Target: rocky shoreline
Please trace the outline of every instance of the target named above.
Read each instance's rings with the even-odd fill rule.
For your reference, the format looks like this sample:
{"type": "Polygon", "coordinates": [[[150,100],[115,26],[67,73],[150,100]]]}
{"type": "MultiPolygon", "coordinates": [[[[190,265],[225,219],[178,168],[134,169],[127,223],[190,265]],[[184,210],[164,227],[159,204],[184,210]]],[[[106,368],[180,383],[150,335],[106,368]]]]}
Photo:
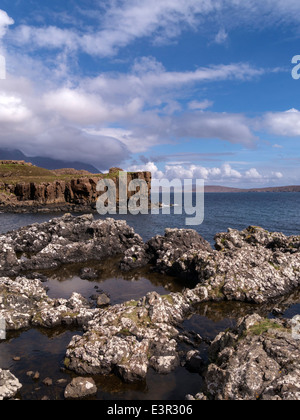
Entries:
{"type": "MultiPolygon", "coordinates": [[[[6,320],[7,331],[13,331],[35,327],[54,328],[61,326],[68,328],[75,327],[83,329],[83,336],[74,335],[66,350],[65,367],[80,376],[87,376],[115,374],[127,383],[145,379],[148,371],[152,369],[161,374],[169,373],[181,364],[186,364],[205,376],[205,389],[195,399],[300,399],[300,372],[297,366],[299,358],[300,341],[293,339],[290,320],[269,321],[256,314],[240,319],[235,330],[223,333],[214,340],[210,347],[210,364],[205,365],[196,349],[181,353],[178,343],[190,337],[184,337],[180,325],[193,314],[197,305],[206,302],[234,301],[267,306],[271,312],[285,305],[289,295],[300,288],[300,236],[287,237],[280,233],[271,233],[257,227],[251,227],[241,232],[234,230],[216,235],[216,250],[195,231],[189,230],[167,229],[165,236],[157,236],[146,243],[124,222],[111,219],[94,221],[92,214],[76,217],[68,215],[42,224],[37,224],[0,236],[0,316],[6,320]],[[150,265],[154,271],[183,279],[187,287],[181,293],[172,293],[163,297],[154,291],[139,300],[112,306],[97,307],[76,292],[68,299],[49,299],[44,286],[41,271],[79,262],[101,261],[117,255],[123,255],[119,270],[128,271],[150,265]]],[[[0,398],[14,398],[19,386],[12,387],[12,394],[1,390],[10,374],[0,372],[0,398]]],[[[94,392],[94,384],[90,381],[90,389],[94,392]]],[[[72,384],[73,395],[78,395],[72,384]]],[[[82,381],[78,380],[78,384],[83,388],[82,381]]]]}
{"type": "Polygon", "coordinates": [[[208,367],[205,377],[205,392],[193,397],[189,395],[186,399],[193,400],[267,400],[300,400],[300,371],[299,367],[300,351],[299,341],[293,337],[291,320],[280,319],[272,320],[267,320],[257,315],[253,315],[240,320],[235,329],[218,335],[211,345],[210,350],[211,363],[208,367]]]}

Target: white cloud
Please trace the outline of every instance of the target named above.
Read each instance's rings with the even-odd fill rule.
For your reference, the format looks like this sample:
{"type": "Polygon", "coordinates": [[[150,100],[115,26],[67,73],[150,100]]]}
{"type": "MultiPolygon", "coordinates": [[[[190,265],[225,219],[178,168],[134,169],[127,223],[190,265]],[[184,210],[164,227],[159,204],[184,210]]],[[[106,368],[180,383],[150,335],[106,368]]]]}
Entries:
{"type": "Polygon", "coordinates": [[[147,170],[151,171],[154,179],[160,179],[164,178],[169,180],[178,179],[203,179],[207,184],[212,183],[226,186],[229,185],[235,185],[236,187],[240,187],[244,185],[251,184],[275,182],[283,178],[283,174],[280,172],[271,172],[262,174],[255,168],[242,172],[238,171],[228,164],[223,164],[222,166],[213,168],[194,165],[165,165],[164,170],[160,170],[155,163],[151,162],[146,163],[148,164],[132,166],[127,169],[128,171],[132,171],[138,170],[142,171],[147,170]]]}
{"type": "Polygon", "coordinates": [[[7,95],[0,92],[0,121],[2,124],[9,123],[18,124],[23,122],[32,117],[30,110],[22,103],[22,99],[19,97],[7,95]]]}
{"type": "Polygon", "coordinates": [[[10,18],[6,12],[0,9],[0,39],[5,35],[9,26],[14,24],[14,20],[11,17],[10,18]]]}
{"type": "Polygon", "coordinates": [[[226,43],[226,42],[228,39],[228,34],[223,27],[218,33],[215,38],[214,42],[217,44],[222,44],[226,43]]]}
{"type": "MultiPolygon", "coordinates": [[[[2,123],[0,135],[0,144],[8,146],[12,144],[27,153],[34,154],[41,154],[52,157],[74,158],[95,163],[98,158],[97,140],[102,149],[101,164],[122,161],[131,153],[144,153],[155,145],[168,144],[188,137],[198,139],[219,139],[232,143],[252,147],[257,140],[249,127],[249,120],[244,115],[208,112],[203,109],[213,104],[208,101],[190,103],[189,110],[184,111],[176,100],[187,85],[201,79],[213,81],[221,77],[236,77],[236,71],[241,66],[233,65],[199,69],[194,72],[182,73],[167,72],[161,64],[150,58],[136,62],[132,73],[110,75],[104,74],[94,79],[82,79],[75,88],[69,81],[63,88],[56,88],[56,81],[49,78],[43,86],[38,82],[32,82],[24,77],[14,77],[10,75],[2,86],[0,108],[1,112],[0,119],[2,123]],[[110,148],[102,147],[104,141],[118,146],[113,158],[110,148]],[[75,129],[74,146],[71,154],[69,140],[72,136],[75,129]],[[160,83],[160,78],[171,81],[163,87],[160,83]],[[81,142],[85,143],[87,147],[81,147],[81,142]],[[104,153],[108,156],[107,162],[104,153]]],[[[254,68],[246,67],[245,74],[257,74],[254,68]]]]}
{"type": "Polygon", "coordinates": [[[263,176],[256,170],[258,169],[252,168],[245,173],[246,178],[248,178],[254,180],[258,180],[263,178],[263,176]]]}
{"type": "Polygon", "coordinates": [[[225,43],[228,37],[228,31],[237,27],[252,28],[272,27],[278,25],[294,25],[296,30],[300,19],[300,5],[298,0],[237,0],[162,0],[121,0],[109,2],[105,9],[98,8],[94,10],[94,17],[97,23],[94,27],[88,27],[81,31],[81,26],[75,24],[69,29],[62,29],[54,26],[44,27],[35,27],[24,24],[15,30],[14,41],[19,44],[47,48],[66,48],[85,52],[92,55],[111,56],[117,53],[120,48],[128,46],[137,39],[148,37],[152,43],[159,44],[178,38],[183,31],[189,30],[207,33],[207,27],[216,26],[218,31],[214,42],[225,43]]]}
{"type": "Polygon", "coordinates": [[[281,179],[285,176],[280,172],[272,172],[272,176],[278,179],[281,179]]]}
{"type": "Polygon", "coordinates": [[[174,133],[179,138],[185,138],[189,137],[196,138],[217,138],[235,144],[242,144],[248,147],[255,146],[257,139],[251,131],[249,127],[250,123],[247,118],[240,114],[215,113],[211,112],[196,112],[194,113],[187,113],[177,117],[176,122],[174,118],[174,133]]]}
{"type": "Polygon", "coordinates": [[[153,162],[149,162],[143,165],[132,165],[129,167],[127,169],[128,172],[135,172],[144,171],[148,171],[152,173],[152,178],[155,179],[161,179],[165,177],[165,174],[161,171],[158,168],[153,162]]]}
{"type": "Polygon", "coordinates": [[[185,0],[184,2],[180,0],[165,0],[161,2],[154,0],[125,0],[127,1],[111,2],[106,12],[101,18],[98,24],[100,29],[92,31],[87,31],[82,35],[77,27],[72,30],[65,30],[61,31],[56,27],[37,28],[24,25],[16,31],[15,41],[22,44],[33,43],[40,47],[56,48],[61,47],[77,48],[93,55],[107,56],[115,54],[120,47],[127,46],[137,38],[152,36],[153,41],[160,42],[178,36],[185,27],[195,28],[196,22],[196,15],[199,13],[206,13],[216,8],[204,0],[185,0]]]}
{"type": "Polygon", "coordinates": [[[146,133],[142,134],[139,136],[134,126],[132,129],[115,128],[107,127],[102,128],[94,129],[88,128],[84,130],[86,132],[91,135],[104,137],[108,138],[116,139],[127,147],[130,152],[135,153],[142,153],[148,150],[159,141],[157,136],[152,136],[146,133]]]}
{"type": "Polygon", "coordinates": [[[205,100],[201,102],[197,101],[193,101],[188,104],[189,108],[189,109],[194,110],[204,110],[213,106],[214,103],[213,102],[208,100],[205,100]]]}
{"type": "Polygon", "coordinates": [[[285,112],[271,113],[266,114],[263,120],[263,126],[269,131],[273,134],[281,136],[294,137],[298,137],[300,134],[300,110],[292,109],[285,112]]]}
{"type": "Polygon", "coordinates": [[[110,104],[102,100],[100,95],[89,94],[89,93],[75,89],[64,88],[57,91],[47,93],[44,97],[44,102],[46,109],[53,112],[61,117],[65,118],[69,122],[85,124],[96,124],[112,122],[119,119],[136,115],[141,108],[142,104],[140,100],[136,98],[123,106],[119,107],[114,104],[110,104]]]}
{"type": "MultiPolygon", "coordinates": [[[[144,57],[139,60],[136,60],[131,73],[114,75],[106,74],[101,74],[97,77],[83,82],[85,88],[93,92],[99,92],[103,96],[108,95],[122,98],[125,96],[136,96],[145,97],[149,100],[151,93],[157,102],[157,92],[159,92],[159,97],[164,99],[166,92],[173,90],[173,96],[175,89],[184,88],[188,85],[211,82],[233,80],[249,80],[264,75],[266,71],[260,68],[256,68],[246,63],[234,63],[226,65],[218,65],[202,67],[192,71],[175,72],[167,71],[161,64],[151,57],[144,57]]],[[[206,102],[201,104],[211,106],[212,102],[206,102]]],[[[181,95],[178,91],[176,95],[181,95]]]]}

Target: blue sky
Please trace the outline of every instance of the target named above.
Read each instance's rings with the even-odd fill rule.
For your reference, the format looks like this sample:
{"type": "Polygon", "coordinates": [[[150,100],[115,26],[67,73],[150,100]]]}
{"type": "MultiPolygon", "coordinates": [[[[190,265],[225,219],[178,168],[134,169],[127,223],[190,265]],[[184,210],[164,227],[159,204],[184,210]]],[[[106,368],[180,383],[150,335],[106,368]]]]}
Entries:
{"type": "Polygon", "coordinates": [[[0,53],[6,60],[6,80],[0,80],[0,147],[18,148],[28,155],[41,155],[68,160],[79,160],[93,164],[104,171],[115,165],[130,170],[151,170],[156,178],[204,178],[207,184],[248,187],[299,184],[300,138],[300,81],[292,78],[292,58],[300,53],[300,2],[296,0],[142,0],[67,1],[55,0],[2,0],[0,8],[0,53]]]}

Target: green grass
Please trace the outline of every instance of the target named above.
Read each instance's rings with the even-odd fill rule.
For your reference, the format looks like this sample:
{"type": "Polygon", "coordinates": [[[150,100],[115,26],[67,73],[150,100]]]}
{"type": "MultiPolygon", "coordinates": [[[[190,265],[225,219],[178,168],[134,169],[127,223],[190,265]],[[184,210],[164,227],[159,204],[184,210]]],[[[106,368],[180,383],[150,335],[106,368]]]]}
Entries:
{"type": "Polygon", "coordinates": [[[174,303],[174,301],[171,295],[164,295],[160,296],[164,299],[166,299],[169,303],[173,305],[174,303]]]}
{"type": "MultiPolygon", "coordinates": [[[[70,174],[64,174],[58,175],[51,171],[43,168],[28,165],[0,164],[0,182],[7,184],[14,185],[21,183],[34,183],[38,184],[45,183],[60,181],[70,181],[73,179],[89,178],[87,174],[78,173],[70,174]]],[[[103,178],[103,174],[91,174],[91,177],[96,177],[103,178]]]]}
{"type": "Polygon", "coordinates": [[[270,260],[269,263],[275,270],[279,271],[280,269],[281,268],[272,262],[270,260]]]}
{"type": "Polygon", "coordinates": [[[259,336],[267,332],[272,329],[285,331],[285,329],[280,325],[273,321],[267,319],[263,321],[262,322],[255,325],[248,330],[247,334],[250,334],[259,336]]]}
{"type": "Polygon", "coordinates": [[[130,307],[137,307],[138,303],[137,301],[128,301],[130,302],[126,302],[125,305],[125,306],[130,307]]]}

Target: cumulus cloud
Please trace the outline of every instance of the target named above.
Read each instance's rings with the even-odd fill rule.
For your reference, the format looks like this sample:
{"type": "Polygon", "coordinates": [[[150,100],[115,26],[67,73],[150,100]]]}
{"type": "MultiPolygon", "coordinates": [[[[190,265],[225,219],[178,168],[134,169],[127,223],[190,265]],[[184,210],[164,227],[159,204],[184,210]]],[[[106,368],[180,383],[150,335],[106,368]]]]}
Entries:
{"type": "Polygon", "coordinates": [[[7,95],[0,92],[0,123],[3,124],[11,123],[16,124],[23,123],[32,116],[30,110],[22,103],[22,99],[20,97],[7,95]]]}
{"type": "MultiPolygon", "coordinates": [[[[110,56],[139,38],[146,37],[157,43],[176,38],[185,29],[200,30],[199,22],[203,16],[217,17],[222,24],[216,40],[220,42],[225,39],[231,26],[226,20],[228,6],[233,10],[249,9],[248,16],[254,16],[262,10],[270,10],[270,20],[274,16],[270,2],[223,0],[212,2],[208,0],[165,0],[161,2],[154,0],[121,0],[109,3],[98,23],[87,28],[68,24],[68,28],[52,26],[35,27],[24,24],[10,31],[10,36],[6,39],[12,47],[11,59],[12,67],[22,68],[23,77],[8,77],[5,84],[1,86],[0,101],[0,145],[19,147],[27,154],[62,158],[66,160],[82,160],[93,163],[101,169],[106,169],[111,165],[117,165],[134,153],[144,153],[154,146],[179,141],[186,138],[201,139],[216,139],[250,148],[256,145],[257,139],[253,131],[253,121],[242,114],[222,113],[207,110],[215,105],[209,100],[191,100],[186,93],[189,89],[218,81],[249,80],[265,75],[266,70],[243,63],[220,64],[183,71],[169,71],[153,57],[143,57],[135,61],[128,73],[102,73],[95,77],[77,80],[67,66],[69,58],[82,51],[92,55],[110,56]],[[37,48],[55,50],[55,54],[51,56],[55,70],[52,74],[47,62],[43,64],[37,53],[37,48]],[[22,54],[17,55],[15,47],[22,46],[22,54]],[[188,105],[182,106],[183,93],[188,105]],[[224,16],[224,25],[219,19],[220,13],[224,16]]],[[[197,166],[169,165],[162,172],[151,160],[146,167],[159,177],[165,175],[171,176],[176,170],[180,174],[195,175],[208,180],[226,179],[230,180],[259,179],[262,174],[254,168],[242,173],[228,165],[215,168],[209,168],[197,166]]],[[[268,130],[281,135],[294,135],[300,132],[299,110],[287,113],[270,113],[265,116],[263,124],[268,130]]],[[[288,19],[287,11],[292,11],[290,20],[298,9],[299,3],[286,0],[284,4],[277,0],[283,19],[288,19]]],[[[14,23],[7,13],[0,10],[0,38],[6,35],[8,27],[14,23]]]]}
{"type": "Polygon", "coordinates": [[[144,171],[148,171],[152,173],[152,178],[155,179],[161,179],[166,177],[164,173],[165,172],[160,171],[156,165],[152,162],[148,162],[142,165],[132,165],[129,167],[127,169],[128,172],[135,172],[144,171]]]}
{"type": "Polygon", "coordinates": [[[170,180],[177,179],[203,179],[208,184],[210,183],[222,185],[234,185],[239,186],[253,183],[257,184],[258,183],[275,182],[275,181],[283,178],[283,174],[279,172],[260,173],[255,167],[242,172],[235,169],[229,164],[225,163],[219,167],[207,167],[196,165],[165,165],[164,169],[160,170],[156,164],[152,162],[147,163],[142,165],[134,165],[128,168],[129,171],[133,171],[138,170],[142,171],[147,170],[151,170],[154,179],[166,179],[170,180]]]}
{"type": "MultiPolygon", "coordinates": [[[[249,127],[249,120],[244,115],[208,112],[205,108],[214,104],[210,101],[191,102],[186,110],[178,106],[177,101],[187,85],[217,80],[221,77],[228,79],[246,77],[257,74],[257,70],[247,66],[232,65],[203,68],[192,72],[169,72],[158,62],[151,57],[137,61],[130,73],[104,74],[94,78],[84,79],[74,85],[68,81],[63,87],[57,88],[55,80],[49,79],[43,86],[24,77],[14,77],[10,75],[2,86],[0,98],[1,122],[0,145],[13,144],[21,148],[24,152],[57,157],[59,153],[59,143],[62,150],[70,148],[69,139],[73,128],[90,137],[86,144],[89,148],[76,147],[81,141],[80,136],[75,134],[72,158],[90,161],[95,155],[96,147],[92,139],[97,140],[101,146],[105,140],[119,146],[112,160],[117,164],[126,158],[129,153],[144,153],[157,144],[169,144],[187,137],[198,139],[219,139],[235,144],[241,144],[251,148],[256,142],[256,138],[249,127]],[[161,85],[161,79],[165,79],[165,85],[161,85]],[[53,148],[49,132],[53,137],[53,148]]],[[[102,148],[103,153],[108,153],[107,166],[111,160],[110,149],[102,148]]],[[[71,160],[71,154],[64,152],[64,159],[71,160]]]]}
{"type": "Polygon", "coordinates": [[[295,109],[291,109],[285,112],[269,113],[268,112],[265,116],[263,120],[263,126],[265,126],[267,130],[273,134],[280,135],[278,136],[296,137],[300,135],[300,111],[295,109]]]}
{"type": "MultiPolygon", "coordinates": [[[[76,92],[71,98],[71,104],[67,104],[68,95],[59,97],[62,108],[66,103],[65,115],[62,115],[56,95],[52,97],[50,92],[44,95],[38,95],[30,81],[23,79],[18,79],[10,77],[1,85],[0,98],[0,143],[1,147],[18,148],[28,155],[33,156],[41,155],[46,157],[59,158],[68,161],[80,160],[89,163],[93,163],[97,168],[105,170],[111,166],[115,166],[129,157],[129,151],[127,146],[116,137],[97,133],[89,133],[86,129],[86,123],[91,121],[80,107],[80,103],[84,100],[80,95],[76,98],[76,92]],[[84,115],[79,115],[81,110],[84,115]],[[78,100],[77,104],[72,101],[78,100]]],[[[92,115],[94,119],[98,118],[102,121],[97,112],[92,115]]],[[[92,101],[92,106],[96,105],[92,101]]]]}
{"type": "Polygon", "coordinates": [[[75,89],[64,88],[57,91],[48,92],[44,97],[44,102],[46,109],[53,112],[71,122],[85,124],[97,124],[104,122],[108,123],[116,120],[135,115],[141,109],[141,102],[137,97],[125,105],[119,107],[114,104],[105,103],[100,95],[96,95],[75,89]]]}

